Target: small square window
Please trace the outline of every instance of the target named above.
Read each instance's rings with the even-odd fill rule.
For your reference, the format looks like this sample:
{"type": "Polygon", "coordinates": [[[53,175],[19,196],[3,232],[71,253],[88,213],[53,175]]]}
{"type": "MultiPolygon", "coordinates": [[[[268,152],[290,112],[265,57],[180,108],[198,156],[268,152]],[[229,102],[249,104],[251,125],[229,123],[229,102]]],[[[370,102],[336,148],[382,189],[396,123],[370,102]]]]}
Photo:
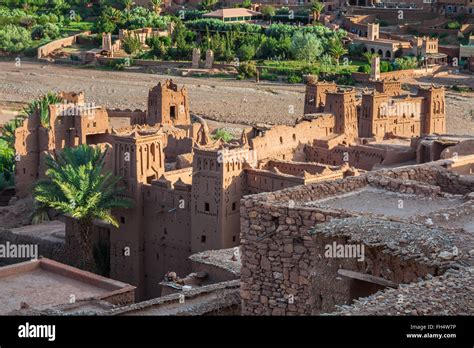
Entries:
{"type": "Polygon", "coordinates": [[[206,241],[206,236],[205,235],[201,235],[201,243],[205,243],[206,241]]]}
{"type": "Polygon", "coordinates": [[[209,203],[206,202],[205,205],[205,211],[208,212],[210,211],[210,208],[209,203]]]}
{"type": "Polygon", "coordinates": [[[125,222],[125,217],[121,216],[120,219],[120,221],[123,225],[125,222]]]}
{"type": "Polygon", "coordinates": [[[236,202],[233,202],[232,205],[232,210],[235,211],[236,209],[236,202]]]}

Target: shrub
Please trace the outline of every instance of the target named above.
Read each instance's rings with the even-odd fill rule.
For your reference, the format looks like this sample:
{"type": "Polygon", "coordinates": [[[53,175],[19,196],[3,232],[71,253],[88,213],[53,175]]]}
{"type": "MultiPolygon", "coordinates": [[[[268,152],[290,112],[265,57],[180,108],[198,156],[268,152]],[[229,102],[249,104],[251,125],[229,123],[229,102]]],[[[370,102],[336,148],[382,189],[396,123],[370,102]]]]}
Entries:
{"type": "Polygon", "coordinates": [[[388,72],[393,71],[393,67],[391,63],[387,61],[381,61],[380,64],[380,71],[383,72],[388,72]]]}
{"type": "Polygon", "coordinates": [[[224,129],[220,128],[222,129],[217,129],[212,137],[215,140],[221,139],[223,141],[227,143],[228,142],[234,139],[234,136],[229,132],[224,129]]]}
{"type": "Polygon", "coordinates": [[[134,36],[135,35],[131,35],[126,37],[123,41],[123,48],[125,52],[132,55],[134,54],[141,49],[141,43],[138,37],[134,36]]]}
{"type": "Polygon", "coordinates": [[[336,79],[336,83],[342,85],[354,86],[356,83],[356,82],[352,77],[348,76],[342,76],[336,79]]]}
{"type": "Polygon", "coordinates": [[[451,21],[446,24],[446,28],[449,29],[457,29],[461,28],[461,24],[457,21],[451,21]]]}
{"type": "Polygon", "coordinates": [[[371,69],[371,66],[369,64],[365,64],[360,66],[359,65],[358,72],[366,73],[370,73],[371,69]]]}
{"type": "Polygon", "coordinates": [[[287,79],[287,82],[291,84],[301,83],[303,79],[302,78],[301,76],[293,74],[294,75],[289,75],[287,79]]]}
{"type": "Polygon", "coordinates": [[[252,77],[256,75],[256,66],[255,64],[251,62],[246,62],[248,63],[244,63],[240,64],[237,70],[238,70],[239,74],[246,78],[252,77]]]}
{"type": "Polygon", "coordinates": [[[416,69],[418,66],[418,61],[415,57],[406,56],[399,58],[395,58],[394,65],[395,70],[397,70],[416,69]]]}

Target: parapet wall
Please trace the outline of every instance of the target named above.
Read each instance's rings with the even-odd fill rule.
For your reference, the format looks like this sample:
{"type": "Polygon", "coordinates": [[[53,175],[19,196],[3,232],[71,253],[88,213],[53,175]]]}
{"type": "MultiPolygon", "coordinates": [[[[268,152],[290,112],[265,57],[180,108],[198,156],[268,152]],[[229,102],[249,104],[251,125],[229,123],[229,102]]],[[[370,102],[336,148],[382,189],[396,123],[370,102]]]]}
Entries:
{"type": "Polygon", "coordinates": [[[461,175],[450,171],[441,166],[446,164],[446,161],[440,160],[441,161],[432,162],[428,164],[423,164],[397,168],[392,170],[385,169],[377,172],[387,177],[406,180],[414,180],[420,182],[438,186],[441,188],[441,191],[453,194],[467,194],[474,191],[474,177],[470,176],[461,175]]]}
{"type": "Polygon", "coordinates": [[[256,152],[258,160],[263,160],[269,158],[283,160],[306,161],[303,151],[305,144],[310,144],[315,139],[325,137],[331,134],[334,127],[334,116],[330,115],[322,115],[310,121],[303,121],[292,127],[283,125],[276,126],[265,132],[264,136],[256,137],[250,140],[251,148],[256,152]]]}

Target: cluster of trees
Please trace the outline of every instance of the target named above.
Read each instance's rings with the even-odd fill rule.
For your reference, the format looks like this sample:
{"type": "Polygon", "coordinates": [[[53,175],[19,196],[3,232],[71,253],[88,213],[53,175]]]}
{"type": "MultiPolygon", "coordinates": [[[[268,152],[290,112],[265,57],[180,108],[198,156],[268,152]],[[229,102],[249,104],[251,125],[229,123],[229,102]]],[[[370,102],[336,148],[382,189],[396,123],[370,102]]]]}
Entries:
{"type": "MultiPolygon", "coordinates": [[[[99,19],[94,25],[93,30],[100,33],[105,32],[117,33],[119,29],[123,28],[126,29],[137,29],[146,27],[150,27],[162,29],[165,29],[172,17],[167,16],[160,16],[161,9],[158,5],[155,9],[149,9],[142,7],[125,8],[123,11],[110,6],[105,6],[102,10],[99,19]]],[[[160,0],[151,0],[155,2],[160,0]]]]}
{"type": "MultiPolygon", "coordinates": [[[[178,20],[171,38],[151,38],[146,44],[152,48],[149,52],[138,54],[139,58],[176,59],[190,59],[194,47],[200,48],[204,58],[206,49],[213,49],[216,60],[225,61],[232,61],[237,58],[243,62],[258,59],[284,60],[288,59],[303,60],[313,63],[325,55],[336,62],[347,52],[341,40],[345,35],[345,31],[332,31],[322,26],[306,27],[299,27],[283,24],[273,24],[266,28],[257,25],[242,23],[230,24],[212,19],[202,19],[183,23],[178,20]]],[[[132,36],[125,46],[137,46],[132,36]]],[[[136,50],[128,50],[134,53],[136,50]]]]}
{"type": "Polygon", "coordinates": [[[7,7],[0,5],[0,50],[5,52],[14,53],[21,52],[31,47],[36,39],[38,45],[59,37],[62,26],[71,21],[66,12],[69,7],[64,1],[56,0],[35,0],[30,1],[7,1],[7,7]]]}

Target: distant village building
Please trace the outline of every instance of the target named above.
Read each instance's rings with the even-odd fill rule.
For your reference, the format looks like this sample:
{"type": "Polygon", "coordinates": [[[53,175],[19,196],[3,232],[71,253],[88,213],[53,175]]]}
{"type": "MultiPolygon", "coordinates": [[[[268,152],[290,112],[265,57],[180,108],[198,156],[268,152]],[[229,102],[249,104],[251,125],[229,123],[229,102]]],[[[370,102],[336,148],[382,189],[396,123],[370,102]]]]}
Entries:
{"type": "Polygon", "coordinates": [[[243,22],[252,21],[260,18],[262,14],[260,12],[254,11],[244,8],[225,8],[203,14],[203,18],[212,18],[219,19],[225,22],[243,22]]]}

